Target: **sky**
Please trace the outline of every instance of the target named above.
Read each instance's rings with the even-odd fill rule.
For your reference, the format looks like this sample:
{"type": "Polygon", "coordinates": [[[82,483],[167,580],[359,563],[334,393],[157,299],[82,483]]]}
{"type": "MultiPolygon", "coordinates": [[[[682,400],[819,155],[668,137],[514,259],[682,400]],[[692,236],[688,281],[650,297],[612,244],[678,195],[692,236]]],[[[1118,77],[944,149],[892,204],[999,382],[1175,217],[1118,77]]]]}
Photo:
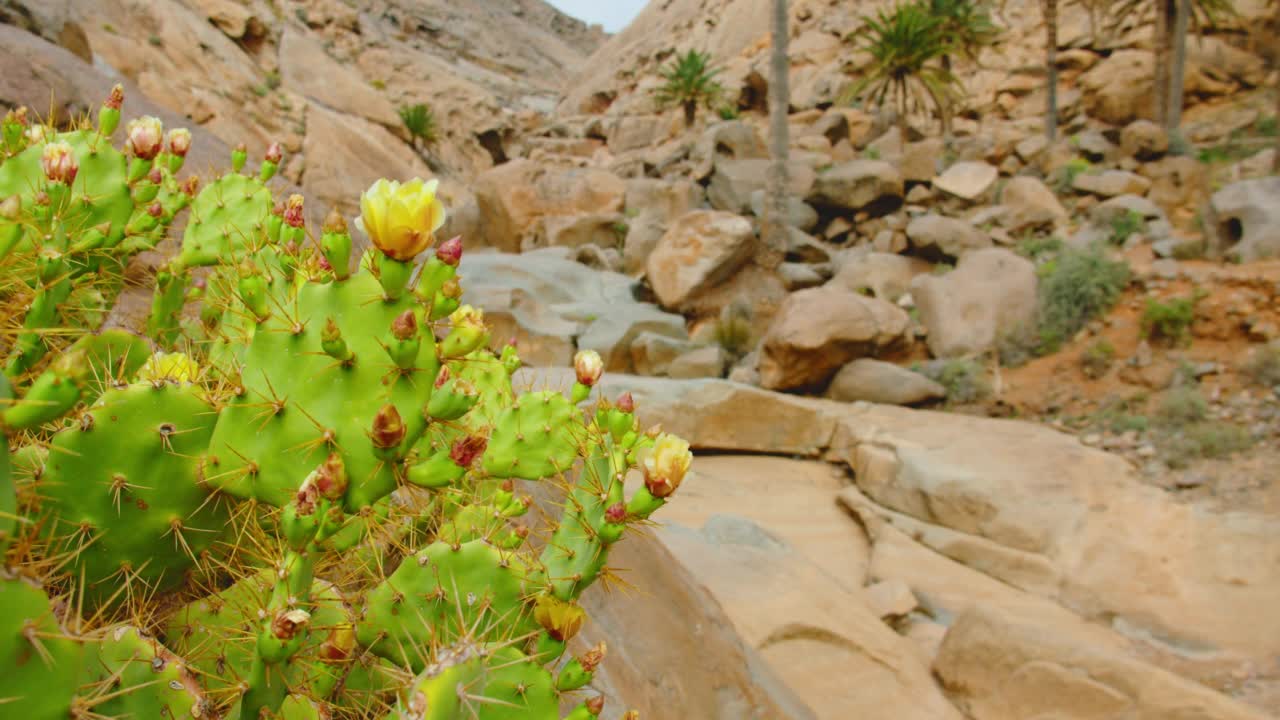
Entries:
{"type": "Polygon", "coordinates": [[[549,3],[564,12],[587,22],[601,24],[607,32],[614,33],[619,31],[644,8],[648,0],[548,0],[549,3]]]}

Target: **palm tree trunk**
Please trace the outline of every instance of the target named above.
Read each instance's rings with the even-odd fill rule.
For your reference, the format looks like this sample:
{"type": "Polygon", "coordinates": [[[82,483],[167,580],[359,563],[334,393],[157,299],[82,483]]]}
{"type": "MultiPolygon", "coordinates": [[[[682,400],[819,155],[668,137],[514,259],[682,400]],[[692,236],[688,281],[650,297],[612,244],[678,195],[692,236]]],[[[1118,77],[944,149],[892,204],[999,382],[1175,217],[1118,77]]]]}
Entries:
{"type": "Polygon", "coordinates": [[[697,105],[696,101],[689,100],[683,102],[683,111],[686,128],[692,128],[696,119],[697,105]]]}
{"type": "MultiPolygon", "coordinates": [[[[951,110],[950,101],[939,98],[938,103],[938,110],[942,134],[945,144],[949,147],[952,140],[951,133],[952,129],[951,120],[951,110]]],[[[941,64],[944,71],[949,75],[952,70],[952,64],[950,54],[945,54],[941,56],[941,64]]]]}
{"type": "Polygon", "coordinates": [[[1058,18],[1057,5],[1057,0],[1044,0],[1043,9],[1047,35],[1046,42],[1047,104],[1045,125],[1047,138],[1052,142],[1056,140],[1058,119],[1058,99],[1057,94],[1058,80],[1057,59],[1058,31],[1057,22],[1058,18]]]}
{"type": "Polygon", "coordinates": [[[1168,108],[1166,120],[1166,130],[1173,134],[1180,126],[1184,101],[1185,69],[1187,54],[1187,34],[1192,0],[1176,0],[1176,10],[1172,33],[1173,53],[1173,60],[1170,78],[1168,108]]]}
{"type": "Polygon", "coordinates": [[[772,0],[772,35],[771,74],[769,89],[770,149],[771,161],[767,184],[765,209],[762,227],[762,245],[757,264],[768,269],[776,269],[784,260],[788,242],[787,209],[789,142],[789,64],[788,51],[789,37],[787,0],[772,0]]]}
{"type": "Polygon", "coordinates": [[[1154,74],[1154,121],[1163,127],[1168,126],[1169,95],[1171,72],[1172,33],[1177,11],[1176,6],[1178,0],[1157,0],[1156,7],[1154,74]]]}
{"type": "MultiPolygon", "coordinates": [[[[1275,145],[1273,160],[1273,174],[1280,175],[1280,134],[1278,132],[1275,145]]],[[[1275,116],[1280,123],[1280,81],[1278,79],[1276,89],[1276,112],[1275,116]]],[[[1275,1],[1276,10],[1275,27],[1278,32],[1280,32],[1280,0],[1275,1]]],[[[1280,51],[1277,51],[1275,58],[1277,66],[1280,66],[1280,51]]]]}

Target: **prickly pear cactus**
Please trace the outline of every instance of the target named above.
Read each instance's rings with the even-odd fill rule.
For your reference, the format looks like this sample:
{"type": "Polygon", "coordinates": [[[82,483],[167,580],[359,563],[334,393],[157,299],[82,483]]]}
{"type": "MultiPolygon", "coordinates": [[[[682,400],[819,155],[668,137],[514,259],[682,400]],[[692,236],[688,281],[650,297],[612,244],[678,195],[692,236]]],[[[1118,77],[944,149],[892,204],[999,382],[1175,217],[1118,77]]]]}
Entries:
{"type": "MultiPolygon", "coordinates": [[[[458,276],[462,240],[436,241],[445,213],[432,183],[379,181],[361,199],[361,225],[374,246],[352,266],[352,240],[343,217],[331,214],[317,239],[307,235],[300,196],[276,202],[266,184],[280,158],[273,149],[256,179],[240,174],[246,155],[237,149],[231,175],[215,180],[196,198],[181,253],[158,277],[148,340],[118,330],[84,336],[0,401],[0,427],[11,447],[0,467],[0,550],[19,575],[0,575],[0,660],[20,669],[0,676],[0,700],[26,717],[142,717],[436,720],[590,720],[601,715],[604,699],[589,689],[606,646],[566,658],[568,645],[590,619],[579,600],[596,581],[610,578],[610,548],[667,502],[689,470],[688,444],[657,431],[639,432],[631,397],[588,402],[604,366],[597,353],[575,357],[576,382],[566,391],[517,392],[512,380],[521,364],[515,347],[492,348],[482,311],[464,304],[458,276]],[[535,483],[550,483],[538,513],[530,513],[535,483]],[[645,486],[628,493],[623,478],[638,469],[645,486]],[[199,325],[183,324],[183,308],[195,302],[199,325]],[[191,267],[211,265],[201,283],[192,282],[191,267]]],[[[131,155],[151,154],[155,128],[140,127],[130,137],[131,155]]],[[[17,157],[26,147],[6,129],[3,149],[17,157]]],[[[139,171],[131,161],[124,165],[126,185],[139,171]]],[[[34,246],[14,245],[14,256],[31,256],[34,246]]],[[[104,127],[119,119],[104,110],[104,127]]]]}

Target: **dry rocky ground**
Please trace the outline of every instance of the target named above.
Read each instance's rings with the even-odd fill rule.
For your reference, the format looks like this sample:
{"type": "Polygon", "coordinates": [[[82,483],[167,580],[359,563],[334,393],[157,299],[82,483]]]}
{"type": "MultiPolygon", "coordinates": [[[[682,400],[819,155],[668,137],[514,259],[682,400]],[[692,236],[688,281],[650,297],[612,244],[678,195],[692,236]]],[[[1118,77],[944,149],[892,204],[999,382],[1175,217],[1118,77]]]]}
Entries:
{"type": "MultiPolygon", "coordinates": [[[[1043,140],[1042,26],[1037,2],[1008,0],[995,16],[1006,36],[974,65],[959,65],[969,91],[949,144],[921,117],[905,146],[886,116],[833,103],[844,84],[868,63],[840,40],[882,3],[799,0],[791,4],[791,232],[786,264],[774,272],[754,264],[765,174],[766,0],[655,0],[625,32],[609,39],[539,2],[171,0],[40,3],[1,2],[0,101],[74,113],[93,108],[117,78],[129,85],[128,113],[155,112],[197,130],[197,169],[219,165],[228,145],[282,140],[289,154],[278,188],[305,191],[313,215],[334,204],[350,214],[361,189],[379,176],[441,175],[453,213],[450,229],[467,238],[467,294],[533,366],[523,382],[562,388],[571,381],[558,372],[581,347],[601,351],[610,372],[603,393],[634,392],[643,418],[689,438],[702,455],[663,524],[616,559],[629,585],[595,608],[587,642],[606,635],[620,659],[599,682],[647,718],[971,718],[975,720],[1239,719],[1280,716],[1280,260],[1280,180],[1267,177],[1277,130],[1275,25],[1259,0],[1240,0],[1240,13],[1190,48],[1183,142],[1148,121],[1153,53],[1147,27],[1095,34],[1078,4],[1060,10],[1062,141],[1043,140]],[[1048,290],[1068,260],[1095,243],[1129,269],[1113,306],[1042,349],[1043,309],[1065,301],[1048,290]],[[723,66],[723,113],[703,112],[694,128],[652,100],[659,67],[688,46],[706,50],[723,66]],[[429,101],[439,122],[440,140],[413,147],[396,110],[429,101]],[[1153,302],[1174,318],[1152,329],[1153,302]]],[[[128,326],[146,312],[146,263],[114,321],[128,326]]]]}

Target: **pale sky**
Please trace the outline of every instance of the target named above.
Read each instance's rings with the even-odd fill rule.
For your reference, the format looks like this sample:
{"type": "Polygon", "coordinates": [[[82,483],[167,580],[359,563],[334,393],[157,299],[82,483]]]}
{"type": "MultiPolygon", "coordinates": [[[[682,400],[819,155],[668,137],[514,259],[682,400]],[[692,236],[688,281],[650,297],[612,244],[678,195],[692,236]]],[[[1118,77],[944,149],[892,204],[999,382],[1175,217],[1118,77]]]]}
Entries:
{"type": "Polygon", "coordinates": [[[607,32],[614,33],[618,32],[643,9],[648,0],[548,0],[549,3],[564,12],[587,22],[602,24],[607,32]]]}

